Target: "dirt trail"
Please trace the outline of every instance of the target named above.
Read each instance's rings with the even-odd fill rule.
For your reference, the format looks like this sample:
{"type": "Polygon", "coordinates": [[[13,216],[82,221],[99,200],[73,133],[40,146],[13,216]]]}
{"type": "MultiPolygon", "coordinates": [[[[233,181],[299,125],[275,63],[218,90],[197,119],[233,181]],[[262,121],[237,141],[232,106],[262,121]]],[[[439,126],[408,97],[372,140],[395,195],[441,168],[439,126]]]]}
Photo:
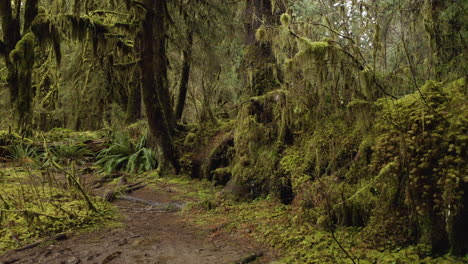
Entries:
{"type": "MultiPolygon", "coordinates": [[[[253,253],[260,252],[266,253],[255,261],[250,263],[268,263],[272,258],[270,253],[239,234],[229,234],[223,231],[214,232],[207,228],[195,226],[188,221],[189,213],[171,212],[162,212],[143,210],[144,206],[126,201],[118,201],[114,203],[121,208],[123,227],[101,230],[95,232],[73,235],[67,240],[59,241],[51,245],[42,246],[19,252],[10,252],[0,257],[0,263],[27,263],[70,264],[87,263],[98,264],[117,263],[190,264],[235,263],[253,253]]],[[[132,196],[148,200],[160,202],[171,202],[174,197],[173,191],[169,188],[156,191],[146,187],[131,194],[132,196]]]]}

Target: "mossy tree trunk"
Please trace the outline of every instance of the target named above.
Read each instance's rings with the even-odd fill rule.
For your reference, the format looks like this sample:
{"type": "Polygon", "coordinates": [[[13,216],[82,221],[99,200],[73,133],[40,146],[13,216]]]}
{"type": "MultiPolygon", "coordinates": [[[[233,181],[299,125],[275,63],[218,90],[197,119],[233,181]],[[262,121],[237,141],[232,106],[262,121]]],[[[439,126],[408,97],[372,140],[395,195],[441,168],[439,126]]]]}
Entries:
{"type": "Polygon", "coordinates": [[[3,39],[0,45],[0,52],[4,59],[8,74],[7,80],[10,94],[11,102],[13,103],[17,118],[17,127],[22,134],[28,134],[31,132],[32,117],[32,102],[34,94],[32,86],[32,72],[34,64],[34,58],[35,38],[33,34],[29,33],[32,22],[38,13],[38,0],[17,1],[16,6],[14,10],[10,0],[0,0],[0,15],[3,39]],[[22,24],[20,19],[22,5],[24,8],[24,18],[22,24]],[[21,23],[23,26],[23,32],[21,32],[21,23]]]}
{"type": "Polygon", "coordinates": [[[142,55],[141,66],[143,87],[142,94],[149,126],[150,130],[150,143],[157,152],[161,169],[174,169],[176,172],[179,168],[173,143],[173,119],[173,115],[169,100],[170,100],[167,79],[166,35],[166,28],[165,26],[167,13],[166,2],[162,0],[145,0],[145,6],[147,9],[143,24],[143,29],[141,43],[142,55]]]}
{"type": "Polygon", "coordinates": [[[254,96],[258,96],[275,89],[279,87],[278,76],[279,69],[278,69],[271,45],[268,41],[260,41],[256,39],[256,31],[262,26],[267,27],[277,25],[280,9],[272,8],[273,1],[269,0],[246,0],[245,20],[244,24],[245,30],[245,46],[244,65],[247,70],[245,74],[244,80],[248,80],[247,85],[249,88],[247,95],[254,96]]]}
{"type": "Polygon", "coordinates": [[[450,65],[453,59],[460,56],[467,58],[466,53],[467,49],[466,45],[466,41],[462,35],[466,32],[466,28],[463,28],[464,20],[466,20],[466,10],[464,10],[462,4],[458,4],[453,0],[426,0],[425,21],[425,28],[429,37],[431,49],[432,59],[434,65],[436,78],[440,80],[444,78],[447,73],[455,67],[460,67],[459,64],[450,65]]]}
{"type": "Polygon", "coordinates": [[[286,143],[288,127],[287,128],[288,118],[286,108],[286,96],[283,91],[277,90],[282,86],[277,75],[280,71],[275,58],[270,41],[257,39],[256,34],[261,27],[267,28],[278,24],[281,9],[273,8],[274,1],[266,0],[247,0],[245,14],[245,37],[244,41],[245,47],[243,65],[247,89],[243,91],[245,97],[250,97],[249,101],[242,106],[239,113],[234,138],[235,155],[232,166],[231,177],[225,188],[227,197],[234,199],[256,198],[268,194],[281,200],[281,193],[284,188],[276,169],[279,159],[280,146],[286,143]]]}
{"type": "Polygon", "coordinates": [[[181,120],[185,104],[189,80],[190,76],[191,64],[192,49],[193,41],[193,33],[191,30],[188,34],[187,39],[188,40],[187,47],[183,52],[183,65],[181,78],[181,82],[180,86],[178,99],[176,107],[176,118],[179,122],[181,120]]]}

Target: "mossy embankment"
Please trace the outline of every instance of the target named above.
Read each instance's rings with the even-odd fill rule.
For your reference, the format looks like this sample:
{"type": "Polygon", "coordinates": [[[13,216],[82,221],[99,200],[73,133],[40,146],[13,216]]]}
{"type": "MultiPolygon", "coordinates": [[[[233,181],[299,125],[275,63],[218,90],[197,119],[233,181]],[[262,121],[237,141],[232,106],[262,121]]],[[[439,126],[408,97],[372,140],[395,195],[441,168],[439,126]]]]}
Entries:
{"type": "MultiPolygon", "coordinates": [[[[355,99],[327,114],[307,113],[298,109],[296,99],[288,97],[288,91],[276,90],[263,95],[251,98],[242,105],[237,119],[230,130],[222,129],[223,133],[232,136],[222,152],[219,147],[211,148],[216,157],[224,157],[223,162],[218,162],[202,175],[211,179],[222,178],[223,189],[218,201],[269,199],[283,205],[270,210],[279,210],[284,228],[270,222],[271,212],[254,208],[258,203],[242,205],[240,209],[225,209],[246,216],[235,220],[241,223],[255,222],[258,215],[252,211],[268,215],[257,226],[263,239],[272,240],[272,245],[286,250],[292,258],[300,263],[316,257],[318,251],[331,258],[322,261],[341,259],[347,255],[330,236],[332,229],[347,250],[353,250],[356,259],[382,261],[394,258],[404,262],[438,263],[444,259],[430,260],[432,256],[448,253],[461,256],[468,252],[467,228],[465,224],[468,220],[468,189],[467,144],[468,114],[465,78],[445,83],[429,82],[416,92],[397,99],[383,98],[372,101],[361,99],[355,99]],[[309,240],[320,235],[324,237],[323,243],[309,240]],[[280,229],[273,232],[272,226],[280,229]]],[[[205,162],[213,165],[213,156],[206,155],[205,162]]]]}

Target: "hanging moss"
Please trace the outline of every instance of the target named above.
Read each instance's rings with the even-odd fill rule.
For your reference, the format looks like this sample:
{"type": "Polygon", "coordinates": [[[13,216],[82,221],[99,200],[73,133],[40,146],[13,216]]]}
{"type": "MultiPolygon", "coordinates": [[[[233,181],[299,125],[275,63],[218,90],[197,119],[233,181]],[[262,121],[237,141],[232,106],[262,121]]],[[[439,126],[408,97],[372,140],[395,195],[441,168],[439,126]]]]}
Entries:
{"type": "Polygon", "coordinates": [[[374,84],[372,70],[368,67],[367,67],[359,73],[360,90],[365,97],[369,100],[373,100],[377,99],[373,95],[373,87],[374,89],[373,82],[374,84]]]}
{"type": "Polygon", "coordinates": [[[17,73],[18,87],[16,87],[18,97],[15,102],[15,108],[18,115],[18,126],[21,133],[29,134],[31,132],[32,120],[32,102],[34,95],[34,90],[32,86],[32,74],[35,56],[35,36],[31,33],[26,33],[16,45],[14,50],[12,50],[9,56],[11,60],[15,65],[17,73]]]}
{"type": "Polygon", "coordinates": [[[232,177],[225,189],[225,194],[234,199],[242,199],[249,198],[254,199],[261,196],[270,195],[278,199],[290,200],[290,197],[286,198],[283,191],[288,182],[283,179],[277,169],[281,157],[280,154],[284,145],[287,143],[285,139],[289,130],[290,124],[286,101],[286,93],[282,90],[274,90],[262,96],[252,97],[248,104],[244,105],[239,115],[234,136],[234,141],[235,155],[231,167],[231,171],[232,177]]]}
{"type": "Polygon", "coordinates": [[[282,26],[286,27],[290,27],[289,26],[291,20],[291,16],[289,14],[285,13],[283,14],[282,14],[280,18],[280,23],[281,21],[282,26]]]}
{"type": "Polygon", "coordinates": [[[268,40],[266,39],[267,31],[266,33],[266,28],[262,26],[263,27],[259,27],[256,32],[255,36],[257,41],[258,41],[262,42],[268,40]]]}
{"type": "Polygon", "coordinates": [[[297,43],[299,51],[295,56],[299,59],[304,59],[307,61],[319,61],[324,59],[330,47],[329,43],[327,42],[316,42],[309,40],[311,39],[303,38],[298,38],[297,43]]]}
{"type": "MultiPolygon", "coordinates": [[[[63,18],[64,27],[69,29],[68,33],[73,39],[81,41],[85,40],[88,33],[92,40],[94,53],[97,54],[99,50],[108,50],[118,43],[109,41],[106,35],[110,33],[111,25],[106,24],[99,20],[86,15],[81,16],[69,15],[65,15],[63,18]]],[[[124,45],[121,42],[120,45],[124,45]]]]}
{"type": "MultiPolygon", "coordinates": [[[[418,93],[404,97],[395,102],[381,101],[383,108],[380,117],[375,125],[381,135],[377,140],[375,148],[375,155],[372,162],[374,170],[379,170],[381,174],[385,171],[386,179],[381,181],[378,186],[382,204],[385,209],[396,208],[409,215],[409,225],[418,226],[419,234],[414,236],[420,243],[428,245],[434,252],[443,252],[450,248],[457,253],[468,252],[468,240],[466,236],[468,229],[461,221],[468,221],[468,210],[464,204],[467,199],[465,176],[468,172],[468,167],[464,159],[467,153],[468,141],[467,133],[468,127],[468,109],[463,91],[466,81],[462,79],[452,83],[444,85],[439,83],[429,82],[421,89],[424,98],[418,93]]],[[[389,229],[396,228],[390,224],[389,229]]]]}
{"type": "Polygon", "coordinates": [[[61,44],[60,34],[55,24],[51,20],[48,14],[42,11],[34,20],[31,26],[31,29],[35,36],[40,46],[45,47],[49,45],[53,47],[56,57],[57,64],[60,64],[62,56],[61,51],[61,44]]]}

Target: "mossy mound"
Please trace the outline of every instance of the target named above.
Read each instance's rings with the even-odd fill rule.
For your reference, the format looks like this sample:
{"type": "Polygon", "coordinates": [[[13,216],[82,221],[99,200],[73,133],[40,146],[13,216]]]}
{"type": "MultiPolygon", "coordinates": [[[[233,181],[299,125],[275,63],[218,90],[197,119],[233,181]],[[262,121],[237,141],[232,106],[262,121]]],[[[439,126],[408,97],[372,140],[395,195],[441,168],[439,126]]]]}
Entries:
{"type": "MultiPolygon", "coordinates": [[[[468,114],[467,99],[465,94],[466,80],[461,79],[448,84],[429,82],[421,89],[421,93],[408,95],[396,101],[382,100],[377,103],[383,108],[374,127],[379,135],[374,148],[371,169],[379,178],[375,185],[379,198],[379,206],[376,210],[375,217],[385,219],[396,212],[400,212],[406,217],[405,226],[415,233],[409,234],[418,242],[428,245],[434,251],[445,251],[450,248],[454,253],[468,252],[468,202],[468,166],[466,161],[468,141],[468,114]]],[[[395,225],[391,224],[385,229],[379,228],[379,233],[394,229],[395,225]]],[[[378,220],[373,225],[379,226],[378,220]]]]}
{"type": "MultiPolygon", "coordinates": [[[[95,140],[103,138],[105,136],[105,132],[101,130],[102,131],[75,131],[71,129],[61,128],[54,128],[44,134],[47,141],[63,141],[78,142],[82,142],[86,140],[95,140]]],[[[40,137],[37,141],[43,141],[40,137]]]]}
{"type": "Polygon", "coordinates": [[[311,118],[295,116],[292,105],[278,99],[287,97],[284,91],[274,91],[262,96],[252,98],[240,111],[234,133],[234,156],[229,166],[213,169],[213,174],[220,179],[231,178],[223,192],[224,196],[237,200],[266,197],[295,199],[292,202],[297,218],[327,230],[337,226],[355,226],[363,228],[360,235],[376,248],[391,249],[398,247],[418,244],[432,252],[462,254],[468,252],[468,211],[468,170],[466,161],[468,140],[468,113],[465,78],[451,83],[441,83],[429,82],[417,92],[398,99],[381,99],[377,101],[354,100],[348,106],[329,115],[311,118]],[[297,129],[291,133],[291,128],[297,129]]]}

